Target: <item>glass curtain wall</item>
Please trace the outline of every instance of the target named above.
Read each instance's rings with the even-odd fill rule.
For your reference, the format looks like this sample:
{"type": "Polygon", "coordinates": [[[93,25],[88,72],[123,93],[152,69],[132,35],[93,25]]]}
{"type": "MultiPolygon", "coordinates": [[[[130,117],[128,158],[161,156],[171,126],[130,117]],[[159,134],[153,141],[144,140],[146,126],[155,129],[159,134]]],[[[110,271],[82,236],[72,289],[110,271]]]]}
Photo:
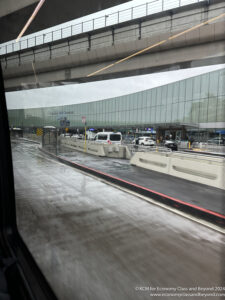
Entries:
{"type": "Polygon", "coordinates": [[[98,101],[80,104],[69,105],[54,107],[32,109],[14,110],[9,110],[10,127],[40,127],[48,125],[59,127],[62,120],[66,120],[69,127],[82,127],[82,116],[86,116],[87,126],[92,127],[105,127],[105,128],[138,126],[137,127],[164,125],[174,125],[178,124],[185,125],[195,125],[199,128],[214,128],[225,127],[225,69],[216,71],[191,78],[163,86],[124,96],[98,101]]]}

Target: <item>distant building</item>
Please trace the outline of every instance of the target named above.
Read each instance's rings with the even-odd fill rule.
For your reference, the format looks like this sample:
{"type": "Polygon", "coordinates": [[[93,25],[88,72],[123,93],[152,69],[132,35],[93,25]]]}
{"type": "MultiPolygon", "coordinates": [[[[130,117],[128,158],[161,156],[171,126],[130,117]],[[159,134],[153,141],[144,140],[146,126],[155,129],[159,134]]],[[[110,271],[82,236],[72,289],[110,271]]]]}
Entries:
{"type": "Polygon", "coordinates": [[[29,109],[23,109],[9,110],[9,124],[15,126],[22,128],[42,127],[48,125],[62,127],[62,118],[66,119],[70,129],[75,131],[79,128],[83,128],[82,117],[86,117],[87,127],[93,127],[97,129],[115,129],[124,132],[133,132],[142,131],[151,128],[155,131],[158,137],[173,136],[173,138],[186,139],[191,137],[197,140],[206,140],[219,132],[224,132],[225,128],[225,69],[222,69],[183,80],[162,86],[127,95],[99,101],[56,107],[52,107],[29,109]]]}

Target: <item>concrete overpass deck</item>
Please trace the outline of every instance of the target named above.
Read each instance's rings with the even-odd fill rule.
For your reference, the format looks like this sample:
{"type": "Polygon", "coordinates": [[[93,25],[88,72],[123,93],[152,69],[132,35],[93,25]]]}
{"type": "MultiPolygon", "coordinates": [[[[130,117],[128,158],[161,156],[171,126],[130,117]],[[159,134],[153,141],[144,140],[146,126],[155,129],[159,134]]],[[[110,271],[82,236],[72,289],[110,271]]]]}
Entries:
{"type": "Polygon", "coordinates": [[[210,2],[205,1],[167,11],[115,25],[106,27],[89,33],[83,33],[75,37],[70,37],[57,41],[27,49],[0,57],[7,91],[26,88],[34,88],[74,82],[83,82],[136,75],[183,68],[189,68],[206,65],[225,63],[224,39],[225,35],[225,6],[223,0],[211,0],[210,2]],[[154,45],[159,45],[122,63],[114,64],[116,60],[122,59],[137,52],[154,45]],[[104,68],[109,65],[114,66],[92,76],[87,76],[98,70],[104,68]],[[214,20],[207,24],[197,27],[202,24],[208,20],[214,20]],[[187,30],[191,28],[196,28],[192,31],[187,30]],[[170,39],[171,35],[177,38],[170,39]]]}

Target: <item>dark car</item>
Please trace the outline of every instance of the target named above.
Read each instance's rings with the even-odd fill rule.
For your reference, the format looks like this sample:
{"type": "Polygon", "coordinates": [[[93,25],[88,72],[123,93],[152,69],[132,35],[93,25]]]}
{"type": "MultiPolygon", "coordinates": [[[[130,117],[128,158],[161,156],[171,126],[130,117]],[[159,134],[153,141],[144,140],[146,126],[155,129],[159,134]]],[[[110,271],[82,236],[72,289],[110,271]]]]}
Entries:
{"type": "Polygon", "coordinates": [[[178,148],[177,144],[173,141],[166,141],[164,145],[166,147],[172,150],[173,151],[177,151],[178,149],[178,148]]]}

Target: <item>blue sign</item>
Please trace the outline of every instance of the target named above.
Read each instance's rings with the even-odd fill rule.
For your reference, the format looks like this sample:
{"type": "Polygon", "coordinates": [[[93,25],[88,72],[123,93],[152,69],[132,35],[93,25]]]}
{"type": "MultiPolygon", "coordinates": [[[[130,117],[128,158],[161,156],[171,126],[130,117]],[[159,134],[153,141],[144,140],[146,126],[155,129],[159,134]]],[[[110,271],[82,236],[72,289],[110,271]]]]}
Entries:
{"type": "Polygon", "coordinates": [[[225,130],[217,130],[216,133],[223,134],[225,134],[225,130]]]}

